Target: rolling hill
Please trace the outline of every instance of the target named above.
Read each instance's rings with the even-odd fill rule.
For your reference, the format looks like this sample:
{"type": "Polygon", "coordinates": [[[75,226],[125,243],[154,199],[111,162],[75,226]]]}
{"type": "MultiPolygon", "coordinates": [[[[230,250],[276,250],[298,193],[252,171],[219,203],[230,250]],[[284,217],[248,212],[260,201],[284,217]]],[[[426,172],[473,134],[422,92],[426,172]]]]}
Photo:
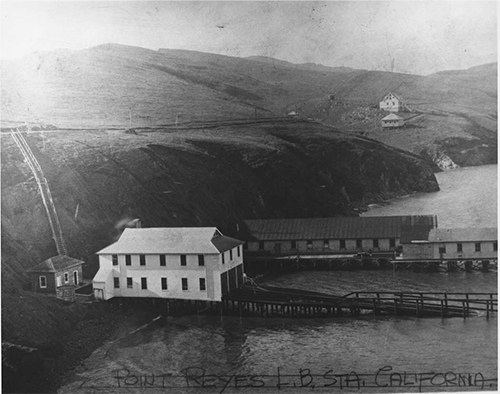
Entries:
{"type": "Polygon", "coordinates": [[[446,71],[426,76],[330,67],[312,64],[299,65],[264,57],[238,58],[190,51],[162,49],[156,51],[114,44],[107,44],[79,51],[63,50],[34,54],[18,60],[2,62],[2,123],[4,127],[21,122],[29,122],[51,124],[61,128],[96,128],[157,127],[178,122],[281,116],[294,110],[303,118],[311,118],[353,133],[361,134],[419,154],[424,153],[439,163],[438,154],[448,155],[461,166],[496,162],[497,80],[497,63],[456,71],[446,71]],[[391,131],[381,130],[380,121],[386,114],[378,109],[378,103],[389,91],[401,95],[412,109],[427,114],[419,123],[404,129],[391,131]]]}
{"type": "Polygon", "coordinates": [[[10,380],[26,391],[55,386],[53,379],[99,345],[118,313],[103,306],[70,305],[30,292],[26,270],[56,253],[43,204],[30,170],[8,132],[10,128],[21,126],[50,186],[70,255],[84,260],[84,278],[91,279],[97,270],[96,251],[114,241],[120,234],[119,222],[139,217],[144,226],[217,226],[229,236],[240,219],[283,217],[320,217],[356,214],[368,204],[401,195],[439,190],[430,158],[439,162],[446,153],[464,163],[483,164],[496,149],[496,106],[495,65],[425,77],[358,70],[329,68],[318,65],[292,65],[266,58],[245,59],[180,50],[153,50],[109,44],[78,51],[62,50],[36,54],[2,64],[1,202],[2,234],[2,334],[8,348],[21,351],[21,356],[2,359],[10,380]],[[427,114],[416,126],[391,132],[381,131],[378,122],[383,115],[376,103],[390,90],[404,95],[411,104],[427,114]],[[30,357],[19,345],[35,348],[39,358],[30,357]],[[299,117],[283,117],[290,110],[298,111],[299,117]],[[88,321],[88,332],[75,328],[88,321]]]}

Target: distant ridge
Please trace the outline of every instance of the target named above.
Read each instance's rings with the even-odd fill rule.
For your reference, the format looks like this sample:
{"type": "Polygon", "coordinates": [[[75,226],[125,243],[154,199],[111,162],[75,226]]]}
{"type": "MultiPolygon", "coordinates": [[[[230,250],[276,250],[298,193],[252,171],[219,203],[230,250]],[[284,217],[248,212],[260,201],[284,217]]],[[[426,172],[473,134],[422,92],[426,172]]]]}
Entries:
{"type": "Polygon", "coordinates": [[[251,56],[244,58],[251,60],[283,67],[293,68],[297,69],[298,68],[306,70],[312,70],[322,72],[335,72],[339,73],[346,72],[363,71],[367,70],[359,70],[348,67],[333,67],[325,66],[320,64],[312,63],[303,63],[297,64],[282,60],[276,59],[271,57],[263,56],[251,56]]]}
{"type": "Polygon", "coordinates": [[[162,48],[158,50],[115,44],[105,44],[90,48],[73,51],[64,50],[35,53],[22,59],[2,61],[2,119],[21,122],[35,122],[64,127],[130,127],[154,127],[159,125],[227,119],[251,119],[297,113],[299,118],[319,121],[349,132],[361,134],[415,153],[430,152],[433,158],[439,156],[438,152],[446,151],[461,165],[490,163],[496,160],[497,106],[497,64],[493,63],[472,67],[466,70],[448,70],[426,76],[380,71],[359,70],[346,67],[329,67],[312,63],[297,64],[264,56],[244,58],[186,50],[162,48]],[[400,95],[411,110],[426,114],[412,130],[390,132],[381,130],[381,119],[386,115],[379,108],[379,101],[390,92],[400,95]]]}

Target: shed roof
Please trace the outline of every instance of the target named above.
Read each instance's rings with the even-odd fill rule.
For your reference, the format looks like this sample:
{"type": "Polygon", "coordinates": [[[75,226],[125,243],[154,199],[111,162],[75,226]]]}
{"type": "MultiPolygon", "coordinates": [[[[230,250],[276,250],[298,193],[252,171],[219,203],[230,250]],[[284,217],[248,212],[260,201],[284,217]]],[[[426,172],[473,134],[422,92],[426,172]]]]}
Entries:
{"type": "Polygon", "coordinates": [[[434,229],[430,231],[428,240],[431,242],[469,242],[492,241],[497,241],[497,228],[459,228],[457,229],[434,229]]]}
{"type": "Polygon", "coordinates": [[[84,261],[79,260],[65,255],[59,255],[50,258],[39,263],[26,271],[31,272],[57,272],[79,265],[84,264],[84,261]]]}
{"type": "Polygon", "coordinates": [[[114,243],[98,252],[96,254],[217,254],[226,251],[244,243],[244,242],[225,236],[215,227],[191,228],[185,227],[183,228],[126,228],[117,242],[114,243]]]}
{"type": "Polygon", "coordinates": [[[414,226],[424,226],[431,228],[438,224],[434,216],[424,215],[426,216],[396,216],[374,217],[347,217],[325,218],[281,219],[245,220],[240,227],[239,238],[246,240],[270,241],[275,240],[337,239],[389,238],[400,238],[403,228],[410,228],[414,226]]]}
{"type": "Polygon", "coordinates": [[[404,118],[395,114],[396,113],[391,113],[382,119],[382,121],[395,120],[404,120],[404,118]]]}

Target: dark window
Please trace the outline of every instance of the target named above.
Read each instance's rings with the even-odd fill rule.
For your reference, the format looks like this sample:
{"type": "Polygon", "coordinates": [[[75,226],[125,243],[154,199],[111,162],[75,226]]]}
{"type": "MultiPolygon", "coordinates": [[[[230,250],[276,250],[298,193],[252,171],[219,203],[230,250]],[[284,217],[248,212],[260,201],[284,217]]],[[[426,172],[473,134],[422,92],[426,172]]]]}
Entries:
{"type": "Polygon", "coordinates": [[[146,264],[146,260],[145,255],[140,255],[140,264],[141,266],[145,266],[146,264]]]}
{"type": "Polygon", "coordinates": [[[291,243],[291,249],[297,249],[297,244],[295,240],[292,240],[291,243]]]}
{"type": "Polygon", "coordinates": [[[166,277],[162,277],[161,280],[161,284],[162,290],[167,290],[168,288],[167,283],[167,279],[166,277]]]}
{"type": "Polygon", "coordinates": [[[324,240],[324,247],[325,249],[329,249],[329,240],[324,240]]]}
{"type": "Polygon", "coordinates": [[[126,255],[125,257],[126,261],[126,265],[129,266],[131,265],[131,257],[130,255],[126,255]]]}
{"type": "Polygon", "coordinates": [[[481,243],[477,242],[476,244],[475,242],[475,251],[477,252],[481,251],[481,243]]]}
{"type": "Polygon", "coordinates": [[[205,264],[204,255],[198,255],[198,262],[199,266],[204,266],[205,264]]]}
{"type": "Polygon", "coordinates": [[[118,265],[118,256],[114,254],[113,256],[112,254],[112,261],[113,265],[118,265]]]}
{"type": "Polygon", "coordinates": [[[237,256],[240,257],[241,255],[241,246],[238,246],[237,249],[237,256]]]}
{"type": "Polygon", "coordinates": [[[164,255],[160,255],[160,266],[166,266],[166,256],[164,255]]]}
{"type": "Polygon", "coordinates": [[[308,249],[312,249],[313,247],[313,241],[311,240],[307,240],[307,247],[308,249]]]}
{"type": "Polygon", "coordinates": [[[345,249],[346,247],[346,241],[342,239],[340,241],[340,247],[341,249],[345,249]]]}
{"type": "Polygon", "coordinates": [[[222,264],[225,264],[225,253],[224,252],[221,254],[222,258],[222,264]]]}
{"type": "Polygon", "coordinates": [[[263,250],[264,248],[264,243],[263,241],[259,241],[259,250],[263,250]]]}
{"type": "Polygon", "coordinates": [[[379,240],[377,239],[373,239],[373,246],[374,248],[378,248],[379,246],[379,240]]]}
{"type": "Polygon", "coordinates": [[[180,255],[180,262],[181,266],[186,266],[187,264],[187,262],[186,255],[180,255]]]}
{"type": "Polygon", "coordinates": [[[65,283],[68,283],[69,281],[69,275],[67,271],[65,274],[64,272],[64,279],[65,283]]]}
{"type": "Polygon", "coordinates": [[[46,276],[41,276],[39,277],[40,283],[40,288],[46,288],[47,286],[46,276]]]}
{"type": "Polygon", "coordinates": [[[205,278],[201,278],[199,279],[200,291],[205,291],[206,289],[206,283],[205,278]]]}
{"type": "Polygon", "coordinates": [[[356,248],[362,248],[362,241],[361,239],[357,239],[356,242],[356,248]]]}
{"type": "Polygon", "coordinates": [[[389,241],[389,246],[392,248],[396,246],[396,240],[394,238],[390,238],[389,241]]]}
{"type": "Polygon", "coordinates": [[[133,282],[131,277],[127,277],[127,288],[133,288],[133,282]]]}
{"type": "Polygon", "coordinates": [[[463,250],[462,245],[461,243],[457,243],[457,252],[462,252],[463,250]]]}
{"type": "Polygon", "coordinates": [[[182,278],[182,290],[188,290],[188,278],[182,278]]]}
{"type": "Polygon", "coordinates": [[[493,251],[497,251],[497,242],[494,242],[493,245],[493,251]]]}
{"type": "Polygon", "coordinates": [[[147,278],[141,278],[141,288],[143,289],[147,289],[147,278]]]}
{"type": "Polygon", "coordinates": [[[231,248],[230,253],[230,261],[234,260],[233,259],[233,253],[231,248]]]}
{"type": "Polygon", "coordinates": [[[114,280],[114,288],[120,288],[120,282],[119,278],[115,277],[114,280]]]}
{"type": "Polygon", "coordinates": [[[439,246],[439,253],[441,254],[445,254],[446,252],[446,246],[439,246]]]}

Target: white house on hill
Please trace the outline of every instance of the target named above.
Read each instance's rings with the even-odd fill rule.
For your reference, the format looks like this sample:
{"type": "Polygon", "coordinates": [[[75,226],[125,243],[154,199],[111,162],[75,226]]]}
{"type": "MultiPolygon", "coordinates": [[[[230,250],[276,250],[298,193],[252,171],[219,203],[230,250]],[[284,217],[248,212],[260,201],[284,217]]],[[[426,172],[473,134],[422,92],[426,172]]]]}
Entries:
{"type": "Polygon", "coordinates": [[[232,289],[240,287],[243,283],[243,259],[242,246],[244,242],[225,236],[215,226],[205,228],[126,228],[118,241],[98,252],[99,260],[99,270],[93,280],[94,296],[98,299],[107,300],[114,297],[141,297],[190,300],[220,301],[223,295],[232,289]]]}
{"type": "Polygon", "coordinates": [[[392,113],[385,117],[381,120],[383,129],[384,128],[396,128],[401,127],[405,125],[405,120],[403,117],[399,116],[394,113],[392,113]]]}
{"type": "Polygon", "coordinates": [[[402,112],[406,110],[404,103],[402,98],[392,93],[389,93],[389,94],[385,96],[379,105],[382,110],[393,112],[402,112]]]}

